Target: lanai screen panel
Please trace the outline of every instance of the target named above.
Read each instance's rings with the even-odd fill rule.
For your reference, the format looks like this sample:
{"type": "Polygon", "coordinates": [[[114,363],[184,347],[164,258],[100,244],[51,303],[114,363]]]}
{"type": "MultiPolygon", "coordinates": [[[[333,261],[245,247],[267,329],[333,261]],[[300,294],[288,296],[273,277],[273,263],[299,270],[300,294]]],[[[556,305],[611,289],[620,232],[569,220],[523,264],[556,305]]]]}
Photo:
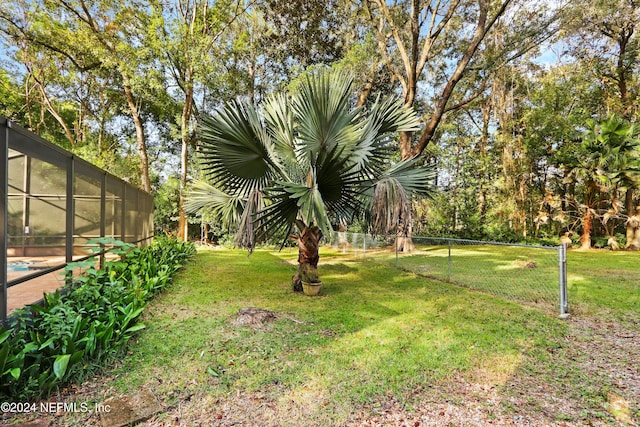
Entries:
{"type": "Polygon", "coordinates": [[[74,171],[74,240],[73,244],[74,248],[74,256],[80,256],[92,253],[89,248],[96,245],[88,245],[88,242],[101,236],[102,208],[102,203],[101,196],[102,192],[103,174],[78,162],[74,171]]]}
{"type": "Polygon", "coordinates": [[[8,234],[7,238],[8,256],[27,257],[35,256],[64,255],[66,227],[66,194],[67,172],[65,168],[41,159],[26,155],[17,150],[10,150],[8,165],[9,169],[8,196],[8,234]]]}
{"type": "Polygon", "coordinates": [[[114,237],[120,240],[123,238],[123,229],[122,225],[123,219],[123,211],[124,183],[110,176],[107,176],[106,187],[105,212],[105,235],[114,237]]]}
{"type": "Polygon", "coordinates": [[[138,191],[131,190],[127,187],[125,202],[125,242],[136,242],[140,239],[141,233],[141,226],[138,213],[138,191]]]}

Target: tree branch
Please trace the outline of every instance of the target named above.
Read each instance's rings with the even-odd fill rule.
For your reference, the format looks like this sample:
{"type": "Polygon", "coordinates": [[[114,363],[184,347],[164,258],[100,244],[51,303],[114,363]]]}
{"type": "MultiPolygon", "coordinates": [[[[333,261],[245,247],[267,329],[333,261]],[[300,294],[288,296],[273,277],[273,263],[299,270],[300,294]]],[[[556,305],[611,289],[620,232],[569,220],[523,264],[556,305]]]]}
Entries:
{"type": "Polygon", "coordinates": [[[423,152],[433,137],[437,128],[442,118],[446,111],[446,106],[452,94],[454,89],[464,74],[465,70],[478,48],[483,39],[499,17],[503,15],[512,0],[505,0],[492,19],[487,22],[489,5],[488,0],[479,0],[480,10],[477,25],[470,43],[463,55],[458,62],[455,69],[444,88],[429,121],[426,126],[417,144],[412,151],[412,155],[418,155],[423,152]]]}

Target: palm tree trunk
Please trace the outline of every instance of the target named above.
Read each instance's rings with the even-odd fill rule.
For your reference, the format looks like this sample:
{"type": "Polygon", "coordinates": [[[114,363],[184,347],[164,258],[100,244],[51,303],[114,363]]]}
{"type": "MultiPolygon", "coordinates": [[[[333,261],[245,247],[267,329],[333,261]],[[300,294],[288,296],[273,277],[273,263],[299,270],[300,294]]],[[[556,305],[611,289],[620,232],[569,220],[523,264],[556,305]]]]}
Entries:
{"type": "Polygon", "coordinates": [[[319,243],[322,236],[322,231],[316,226],[312,225],[304,227],[299,236],[291,236],[291,238],[297,242],[299,250],[298,263],[298,269],[292,280],[293,292],[302,292],[302,277],[311,275],[317,277],[317,267],[319,259],[319,243]]]}
{"type": "Polygon", "coordinates": [[[635,213],[635,209],[633,197],[633,188],[626,189],[625,198],[625,208],[628,216],[630,220],[626,223],[626,243],[625,248],[638,249],[637,247],[633,248],[632,246],[634,242],[635,230],[634,223],[631,219],[635,213]]]}
{"type": "Polygon", "coordinates": [[[396,238],[397,239],[396,244],[396,248],[397,252],[406,254],[411,253],[415,250],[415,246],[412,239],[412,226],[413,225],[409,224],[406,230],[406,236],[399,232],[396,238]]]}
{"type": "Polygon", "coordinates": [[[629,212],[635,214],[630,215],[629,219],[627,223],[627,240],[625,248],[629,250],[640,250],[640,206],[636,206],[634,211],[629,212]]]}
{"type": "Polygon", "coordinates": [[[588,207],[583,219],[583,231],[582,235],[580,239],[581,243],[580,250],[587,250],[591,248],[591,234],[593,223],[593,215],[590,209],[588,207]]]}

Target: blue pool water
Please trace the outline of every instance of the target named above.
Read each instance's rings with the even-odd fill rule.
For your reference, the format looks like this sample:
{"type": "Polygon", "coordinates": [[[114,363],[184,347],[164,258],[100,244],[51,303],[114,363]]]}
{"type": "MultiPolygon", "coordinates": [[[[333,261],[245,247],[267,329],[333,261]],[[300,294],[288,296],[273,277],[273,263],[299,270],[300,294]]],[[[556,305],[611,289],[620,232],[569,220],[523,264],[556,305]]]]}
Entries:
{"type": "Polygon", "coordinates": [[[30,265],[33,263],[23,262],[10,262],[8,263],[7,264],[7,272],[20,272],[29,271],[31,270],[30,265]]]}

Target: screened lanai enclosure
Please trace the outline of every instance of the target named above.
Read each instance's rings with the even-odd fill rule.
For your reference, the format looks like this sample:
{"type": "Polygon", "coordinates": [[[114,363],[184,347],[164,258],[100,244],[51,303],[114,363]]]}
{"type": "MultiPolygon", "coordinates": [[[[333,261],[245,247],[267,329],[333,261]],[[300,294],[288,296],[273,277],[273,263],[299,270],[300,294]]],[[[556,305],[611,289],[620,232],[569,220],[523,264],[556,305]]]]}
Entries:
{"type": "MultiPolygon", "coordinates": [[[[0,164],[0,240],[4,246],[0,263],[0,277],[2,281],[0,300],[0,314],[4,323],[10,310],[38,301],[44,292],[52,291],[65,283],[64,267],[70,262],[88,259],[104,248],[103,242],[94,242],[98,237],[110,237],[130,243],[145,245],[153,238],[153,199],[151,195],[96,167],[4,118],[0,118],[0,146],[4,160],[0,164]]],[[[104,254],[100,254],[100,262],[104,261],[104,254]]]]}

